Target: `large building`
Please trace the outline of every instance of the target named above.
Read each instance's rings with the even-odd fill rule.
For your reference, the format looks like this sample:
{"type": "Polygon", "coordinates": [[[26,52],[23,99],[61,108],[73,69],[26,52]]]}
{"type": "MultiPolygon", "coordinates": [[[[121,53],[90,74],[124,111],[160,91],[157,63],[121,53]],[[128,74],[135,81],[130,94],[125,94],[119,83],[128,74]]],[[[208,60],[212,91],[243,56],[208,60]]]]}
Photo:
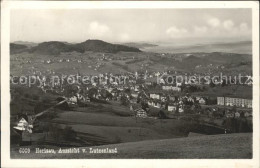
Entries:
{"type": "Polygon", "coordinates": [[[179,87],[172,86],[164,85],[163,87],[162,85],[162,90],[166,90],[169,91],[170,90],[180,92],[181,90],[181,88],[179,87]]]}
{"type": "Polygon", "coordinates": [[[217,104],[220,105],[232,106],[243,107],[252,108],[252,100],[250,99],[235,98],[227,97],[217,97],[217,104]]]}

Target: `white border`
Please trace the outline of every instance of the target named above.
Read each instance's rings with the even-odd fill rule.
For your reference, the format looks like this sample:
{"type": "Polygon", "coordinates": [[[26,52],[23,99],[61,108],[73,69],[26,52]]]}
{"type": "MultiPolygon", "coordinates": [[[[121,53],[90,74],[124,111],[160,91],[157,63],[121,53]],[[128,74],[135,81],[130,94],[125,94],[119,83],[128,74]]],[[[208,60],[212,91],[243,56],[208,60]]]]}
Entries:
{"type": "Polygon", "coordinates": [[[8,2],[4,1],[1,5],[1,69],[1,121],[1,161],[2,167],[82,167],[134,167],[132,166],[144,167],[196,167],[259,167],[259,87],[259,1],[189,1],[182,2],[178,1],[173,2],[167,1],[97,1],[88,2],[82,1],[65,1],[61,2],[55,1],[10,1],[8,2]],[[10,100],[9,71],[10,64],[9,59],[9,42],[10,30],[9,26],[10,16],[10,10],[15,8],[24,9],[78,9],[101,8],[165,8],[252,8],[253,36],[253,76],[254,80],[253,93],[253,130],[253,159],[173,159],[162,159],[164,160],[148,159],[144,160],[138,159],[121,159],[117,160],[113,159],[88,159],[90,160],[82,159],[59,159],[54,160],[50,159],[10,159],[10,132],[9,128],[10,124],[9,104],[10,100]]]}

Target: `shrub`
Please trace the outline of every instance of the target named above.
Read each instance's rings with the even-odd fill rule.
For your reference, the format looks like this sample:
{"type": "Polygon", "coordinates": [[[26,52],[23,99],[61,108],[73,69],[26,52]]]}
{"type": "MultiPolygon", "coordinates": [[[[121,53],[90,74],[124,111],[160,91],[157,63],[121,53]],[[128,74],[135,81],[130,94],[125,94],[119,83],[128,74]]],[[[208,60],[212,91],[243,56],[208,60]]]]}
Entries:
{"type": "Polygon", "coordinates": [[[39,96],[35,94],[33,94],[32,97],[34,100],[39,100],[39,96]]]}

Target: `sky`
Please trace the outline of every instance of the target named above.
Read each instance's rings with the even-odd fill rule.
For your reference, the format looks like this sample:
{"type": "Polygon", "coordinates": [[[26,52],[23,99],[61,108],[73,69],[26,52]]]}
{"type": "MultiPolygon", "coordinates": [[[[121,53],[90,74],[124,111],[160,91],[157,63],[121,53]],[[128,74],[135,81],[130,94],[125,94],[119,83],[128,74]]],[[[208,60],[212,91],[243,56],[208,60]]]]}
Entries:
{"type": "Polygon", "coordinates": [[[201,43],[211,41],[217,41],[222,42],[251,40],[252,32],[252,18],[251,9],[235,9],[232,8],[228,9],[76,9],[42,9],[38,10],[32,9],[14,9],[11,11],[10,26],[10,38],[11,42],[16,41],[28,41],[32,42],[55,41],[80,42],[90,39],[98,39],[110,42],[138,42],[169,43],[179,41],[184,42],[194,42],[201,43]]]}

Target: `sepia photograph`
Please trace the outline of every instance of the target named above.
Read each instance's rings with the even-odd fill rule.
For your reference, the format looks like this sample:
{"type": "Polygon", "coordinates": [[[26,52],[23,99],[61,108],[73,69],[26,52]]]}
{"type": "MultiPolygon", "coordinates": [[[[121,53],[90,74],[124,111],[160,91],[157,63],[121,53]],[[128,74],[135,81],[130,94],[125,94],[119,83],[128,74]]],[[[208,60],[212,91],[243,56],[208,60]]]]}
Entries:
{"type": "MultiPolygon", "coordinates": [[[[254,25],[260,23],[254,17],[253,7],[235,7],[229,8],[211,7],[189,7],[166,7],[168,3],[163,3],[164,7],[148,6],[141,8],[136,5],[125,3],[113,6],[107,2],[103,4],[72,7],[46,8],[21,7],[8,8],[8,39],[4,42],[7,47],[8,71],[5,75],[9,86],[1,84],[2,95],[9,92],[9,98],[4,100],[8,111],[1,111],[6,115],[4,124],[8,132],[8,153],[11,160],[38,159],[60,159],[139,159],[233,159],[253,161],[258,154],[254,155],[254,146],[259,144],[259,126],[255,125],[255,117],[259,118],[259,107],[254,91],[259,95],[259,80],[254,69],[259,73],[259,67],[255,67],[254,60],[259,62],[259,55],[255,55],[254,48],[258,52],[259,48],[254,46],[254,25]],[[103,7],[106,3],[110,7],[103,7]]],[[[2,55],[2,64],[6,63],[2,55]]]]}

